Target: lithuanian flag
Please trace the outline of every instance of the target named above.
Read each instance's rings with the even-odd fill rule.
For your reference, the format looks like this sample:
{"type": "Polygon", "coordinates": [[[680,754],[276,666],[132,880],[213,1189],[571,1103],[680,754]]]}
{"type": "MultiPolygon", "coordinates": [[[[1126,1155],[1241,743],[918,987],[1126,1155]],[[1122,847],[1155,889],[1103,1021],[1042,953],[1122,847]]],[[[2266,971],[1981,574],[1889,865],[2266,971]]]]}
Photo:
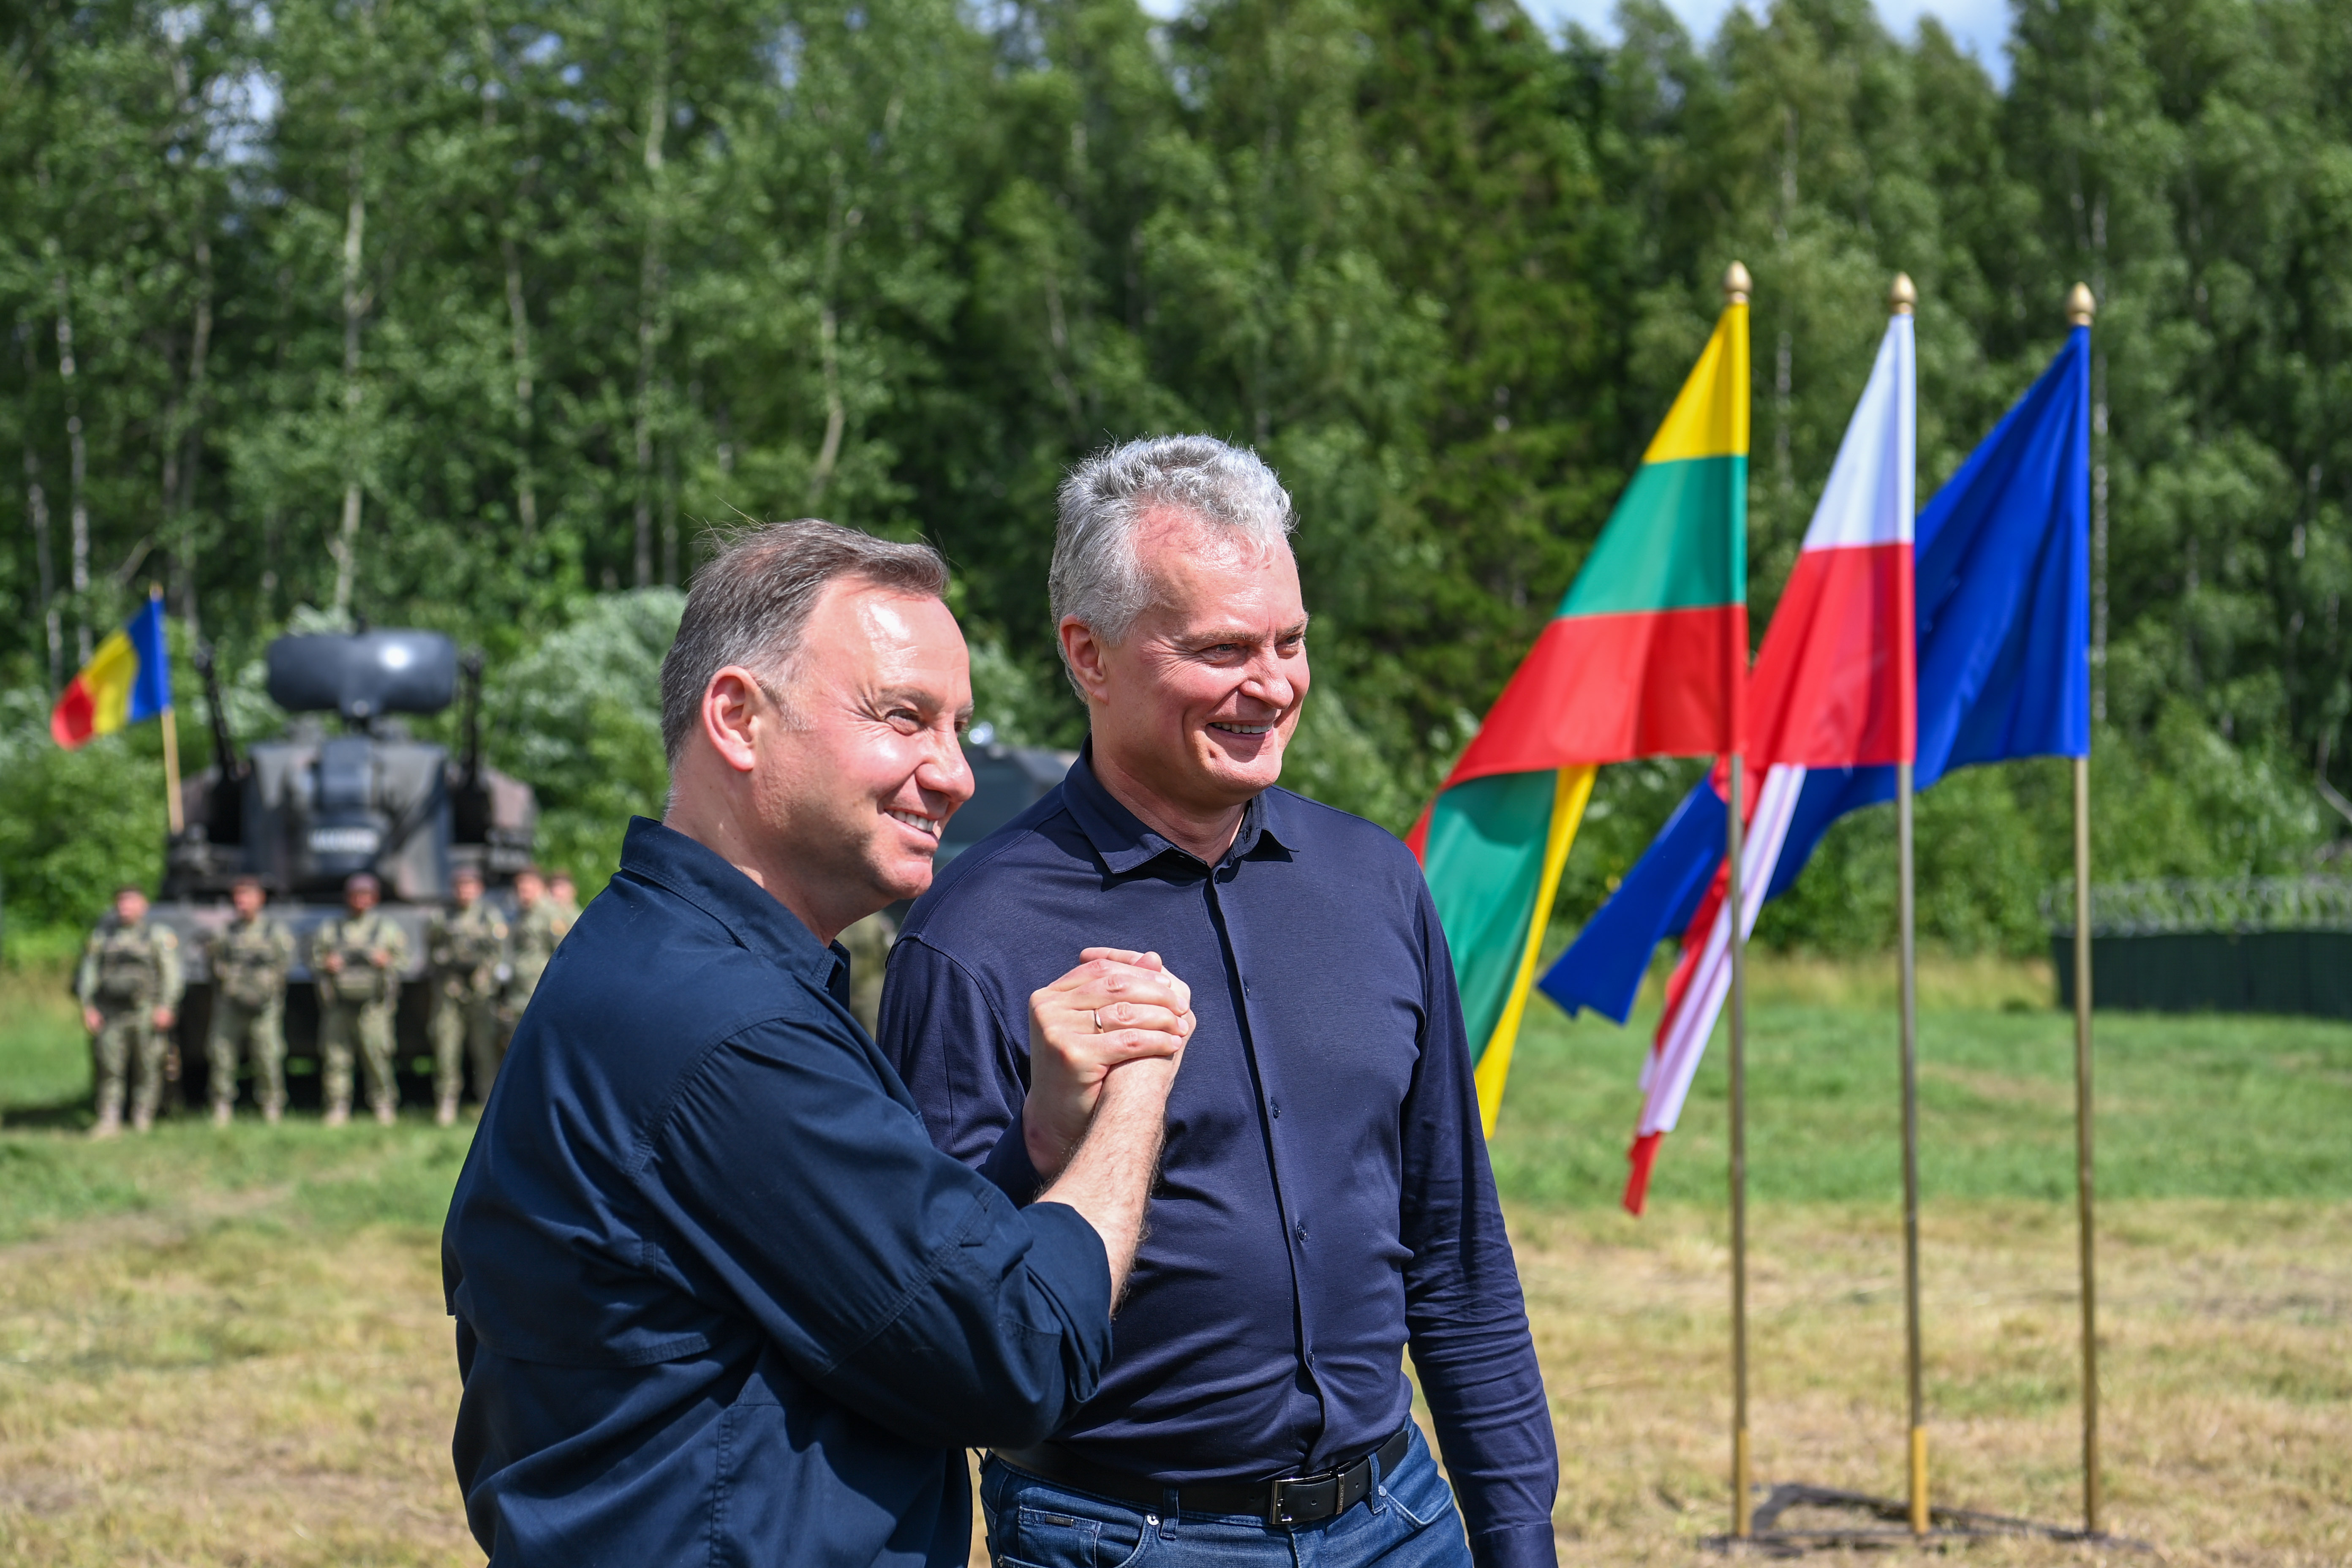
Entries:
{"type": "Polygon", "coordinates": [[[1491,1136],[1549,909],[1599,764],[1653,755],[1717,754],[1738,748],[1748,649],[1746,605],[1746,487],[1750,421],[1748,276],[1736,263],[1725,285],[1728,301],[1706,348],[1559,607],[1408,839],[1423,866],[1448,940],[1472,1047],[1484,1125],[1491,1136]]]}
{"type": "Polygon", "coordinates": [[[76,749],[91,739],[169,712],[172,703],[163,599],[152,595],[125,626],[104,639],[54,706],[50,722],[52,736],[61,747],[76,749]]]}

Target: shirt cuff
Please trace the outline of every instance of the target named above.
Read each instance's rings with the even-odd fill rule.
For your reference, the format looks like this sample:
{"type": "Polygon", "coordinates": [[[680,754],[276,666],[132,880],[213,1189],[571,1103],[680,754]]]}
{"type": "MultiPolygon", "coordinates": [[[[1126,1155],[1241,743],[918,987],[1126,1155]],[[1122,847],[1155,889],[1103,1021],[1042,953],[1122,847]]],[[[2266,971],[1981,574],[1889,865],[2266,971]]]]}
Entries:
{"type": "Polygon", "coordinates": [[[1558,1541],[1549,1521],[1481,1531],[1472,1541],[1472,1553],[1476,1568],[1558,1568],[1558,1541]]]}
{"type": "Polygon", "coordinates": [[[1045,1184],[1027,1153],[1022,1109],[1016,1106],[1011,1122],[979,1166],[979,1173],[1003,1192],[1017,1207],[1031,1205],[1045,1184]]]}
{"type": "Polygon", "coordinates": [[[1112,1289],[1106,1246],[1092,1223],[1076,1209],[1056,1202],[1030,1205],[1022,1214],[1034,1240],[1027,1260],[1031,1276],[1055,1299],[1064,1320],[1078,1331],[1086,1373],[1077,1401],[1092,1398],[1110,1353],[1112,1289]]]}

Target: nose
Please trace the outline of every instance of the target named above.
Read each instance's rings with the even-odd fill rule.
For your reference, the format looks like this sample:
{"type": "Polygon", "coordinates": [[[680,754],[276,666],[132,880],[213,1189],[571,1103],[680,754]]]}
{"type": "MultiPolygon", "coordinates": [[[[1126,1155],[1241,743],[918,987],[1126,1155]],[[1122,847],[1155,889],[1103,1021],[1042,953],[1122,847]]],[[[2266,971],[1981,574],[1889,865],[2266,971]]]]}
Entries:
{"type": "Polygon", "coordinates": [[[1296,700],[1297,689],[1283,668],[1282,661],[1267,649],[1252,659],[1240,688],[1243,694],[1278,709],[1288,709],[1296,700]]]}
{"type": "Polygon", "coordinates": [[[950,729],[934,730],[935,742],[916,771],[916,784],[927,794],[945,796],[950,813],[970,800],[976,791],[976,781],[962,751],[959,737],[950,729]]]}

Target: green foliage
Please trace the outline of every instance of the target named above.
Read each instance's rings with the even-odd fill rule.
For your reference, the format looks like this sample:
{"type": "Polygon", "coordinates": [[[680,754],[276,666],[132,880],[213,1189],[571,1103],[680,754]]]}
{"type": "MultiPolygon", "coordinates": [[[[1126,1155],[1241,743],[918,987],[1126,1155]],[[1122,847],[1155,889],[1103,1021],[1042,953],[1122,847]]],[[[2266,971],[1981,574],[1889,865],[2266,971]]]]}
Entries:
{"type": "Polygon", "coordinates": [[[0,691],[0,884],[13,947],[21,931],[87,923],[107,907],[114,888],[126,882],[142,883],[152,892],[161,872],[165,827],[163,776],[155,731],[151,725],[100,738],[71,752],[58,747],[47,732],[47,705],[37,690],[0,691]]]}
{"type": "MultiPolygon", "coordinates": [[[[1893,270],[1919,282],[1920,479],[1931,490],[2049,357],[2075,279],[2097,291],[2095,460],[2105,479],[2100,874],[2289,866],[2342,833],[2305,781],[2345,773],[2352,484],[2352,57],[2326,0],[2022,0],[2004,89],[1931,20],[1898,39],[1864,0],[1780,0],[1696,41],[1656,0],[1627,0],[1620,41],[1547,37],[1507,0],[1202,0],[1162,25],[1130,0],[1020,0],[978,12],[940,0],[584,0],[558,13],[509,0],[104,1],[0,16],[1,449],[25,525],[0,542],[0,667],[12,691],[0,794],[37,814],[0,826],[0,872],[42,920],[83,919],[89,887],[152,859],[137,734],[79,761],[38,761],[30,716],[150,578],[226,649],[241,722],[257,723],[251,662],[292,607],[444,629],[491,655],[501,756],[544,792],[548,855],[598,880],[625,814],[661,795],[645,705],[649,611],[583,608],[596,595],[682,583],[711,523],[814,512],[949,552],[985,718],[1006,738],[1075,745],[1083,716],[1062,693],[1044,595],[1055,484],[1071,459],[1110,439],[1199,428],[1254,443],[1293,489],[1319,672],[1293,781],[1397,826],[1408,821],[1559,599],[1706,331],[1727,260],[1754,272],[1753,624],[1773,607],[1868,363],[1893,270]]],[[[2033,767],[1952,780],[1921,803],[1923,921],[1958,946],[2031,947],[2039,889],[2065,872],[2063,784],[2033,767]]],[[[1885,940],[1886,828],[1868,814],[1834,832],[1802,891],[1768,918],[1771,941],[1844,949],[1885,940]]],[[[1561,893],[1572,917],[1606,894],[1694,771],[1675,763],[1610,771],[1561,893]]]]}
{"type": "Polygon", "coordinates": [[[546,863],[572,870],[583,900],[600,889],[617,868],[622,839],[632,814],[660,817],[668,787],[659,704],[659,668],[683,612],[684,595],[674,589],[654,588],[585,599],[575,620],[542,638],[523,657],[500,668],[486,698],[488,748],[496,764],[535,784],[540,803],[540,855],[546,863]]]}

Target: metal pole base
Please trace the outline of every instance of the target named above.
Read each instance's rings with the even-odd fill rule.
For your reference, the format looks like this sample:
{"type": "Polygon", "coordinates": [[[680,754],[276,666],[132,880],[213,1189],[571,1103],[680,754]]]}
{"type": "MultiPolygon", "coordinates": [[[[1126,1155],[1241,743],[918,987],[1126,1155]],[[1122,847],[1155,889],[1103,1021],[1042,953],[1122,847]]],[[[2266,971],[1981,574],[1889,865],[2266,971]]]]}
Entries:
{"type": "Polygon", "coordinates": [[[1969,1510],[1932,1507],[1925,1532],[1913,1530],[1908,1501],[1797,1483],[1781,1483],[1754,1510],[1748,1534],[1705,1537],[1701,1543],[1710,1551],[1782,1558],[1821,1552],[1885,1549],[1909,1543],[2018,1538],[2094,1544],[2154,1555],[2156,1550],[2146,1542],[2079,1529],[1969,1510]],[[1869,1522],[1807,1521],[1783,1528],[1782,1516],[1798,1510],[1863,1515],[1869,1522]]]}

